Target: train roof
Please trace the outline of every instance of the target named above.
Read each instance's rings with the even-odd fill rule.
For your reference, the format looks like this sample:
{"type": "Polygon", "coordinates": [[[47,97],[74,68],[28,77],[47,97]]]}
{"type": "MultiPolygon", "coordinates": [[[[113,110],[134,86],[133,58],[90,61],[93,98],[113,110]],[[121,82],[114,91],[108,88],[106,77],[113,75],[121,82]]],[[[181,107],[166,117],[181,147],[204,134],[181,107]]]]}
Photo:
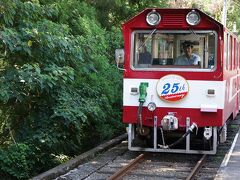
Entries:
{"type": "Polygon", "coordinates": [[[160,23],[154,28],[161,29],[169,28],[172,29],[177,29],[181,28],[190,29],[188,28],[195,29],[193,28],[200,29],[207,29],[211,28],[220,30],[219,29],[219,28],[223,30],[223,25],[205,13],[198,9],[175,9],[163,8],[165,9],[157,8],[147,8],[123,24],[123,28],[134,28],[143,29],[141,28],[148,29],[146,28],[152,29],[153,27],[147,24],[146,19],[147,14],[154,10],[154,11],[158,12],[161,16],[161,20],[160,23]],[[199,13],[201,20],[199,24],[195,26],[193,26],[189,25],[186,21],[186,17],[189,12],[192,12],[190,11],[195,11],[199,13]]]}

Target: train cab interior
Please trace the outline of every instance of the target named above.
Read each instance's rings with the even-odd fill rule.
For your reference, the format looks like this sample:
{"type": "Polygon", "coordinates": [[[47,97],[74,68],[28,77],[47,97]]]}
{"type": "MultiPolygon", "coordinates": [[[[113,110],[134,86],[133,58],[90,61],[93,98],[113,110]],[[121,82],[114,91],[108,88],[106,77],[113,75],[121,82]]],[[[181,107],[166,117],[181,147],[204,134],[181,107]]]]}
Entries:
{"type": "Polygon", "coordinates": [[[191,30],[187,31],[156,31],[135,31],[132,35],[132,42],[134,42],[132,48],[134,49],[131,62],[133,69],[157,70],[176,69],[187,69],[191,68],[193,70],[206,70],[213,71],[216,67],[216,60],[217,38],[217,34],[213,31],[195,31],[191,30]],[[185,50],[188,48],[190,50],[185,50]]]}

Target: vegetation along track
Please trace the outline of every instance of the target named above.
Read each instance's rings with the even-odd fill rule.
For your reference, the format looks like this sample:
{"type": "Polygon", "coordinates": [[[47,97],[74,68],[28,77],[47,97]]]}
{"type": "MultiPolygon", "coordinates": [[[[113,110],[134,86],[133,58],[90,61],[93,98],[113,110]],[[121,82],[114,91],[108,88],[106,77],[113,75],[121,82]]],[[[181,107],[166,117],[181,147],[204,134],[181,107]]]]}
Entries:
{"type": "MultiPolygon", "coordinates": [[[[164,179],[185,179],[189,178],[189,175],[192,171],[197,163],[202,157],[202,155],[177,154],[163,153],[150,153],[145,156],[143,160],[139,163],[125,175],[121,179],[164,179]]],[[[79,166],[75,169],[66,174],[59,177],[55,180],[78,179],[107,179],[120,169],[127,165],[142,153],[138,152],[132,152],[127,150],[127,142],[122,142],[122,143],[100,155],[96,158],[86,163],[79,166]]],[[[218,169],[225,155],[229,149],[236,133],[238,130],[238,125],[228,125],[228,139],[224,144],[220,144],[216,155],[207,155],[204,162],[202,167],[193,179],[214,179],[218,169]]]]}

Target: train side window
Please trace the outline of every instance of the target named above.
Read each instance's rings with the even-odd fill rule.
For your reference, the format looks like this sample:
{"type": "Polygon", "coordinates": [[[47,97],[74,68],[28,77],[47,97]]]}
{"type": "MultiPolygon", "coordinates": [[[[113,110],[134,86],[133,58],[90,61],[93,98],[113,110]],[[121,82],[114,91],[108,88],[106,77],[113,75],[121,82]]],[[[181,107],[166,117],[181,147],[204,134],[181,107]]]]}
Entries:
{"type": "Polygon", "coordinates": [[[239,46],[238,48],[238,42],[236,40],[236,69],[239,69],[239,62],[238,58],[239,54],[238,55],[239,51],[238,53],[239,46]]]}
{"type": "Polygon", "coordinates": [[[230,34],[228,34],[228,41],[227,39],[228,47],[227,60],[226,64],[227,62],[227,70],[230,70],[230,57],[231,51],[230,46],[231,48],[230,34]]]}
{"type": "Polygon", "coordinates": [[[229,37],[227,33],[224,33],[224,55],[225,69],[228,69],[228,41],[229,37]]]}
{"type": "Polygon", "coordinates": [[[232,68],[230,69],[234,70],[235,69],[234,64],[235,66],[235,55],[234,51],[235,47],[235,39],[236,38],[232,37],[232,46],[231,53],[232,51],[232,56],[231,61],[232,59],[231,64],[232,68]]]}
{"type": "Polygon", "coordinates": [[[237,69],[238,67],[238,50],[237,52],[238,48],[237,40],[235,37],[235,43],[234,52],[235,56],[234,61],[234,69],[237,69]]]}
{"type": "Polygon", "coordinates": [[[236,69],[235,68],[235,55],[234,51],[235,47],[235,39],[236,38],[232,37],[232,52],[231,50],[232,54],[232,63],[231,61],[232,70],[236,69]]]}
{"type": "Polygon", "coordinates": [[[240,41],[238,44],[238,67],[240,70],[240,41]]]}
{"type": "Polygon", "coordinates": [[[240,49],[239,42],[237,44],[237,69],[239,69],[240,63],[240,55],[239,52],[240,54],[240,49]]]}
{"type": "Polygon", "coordinates": [[[232,49],[233,41],[233,39],[231,35],[230,37],[230,41],[229,46],[230,44],[229,51],[229,70],[232,70],[232,63],[233,55],[232,57],[233,52],[232,54],[233,50],[232,52],[233,47],[232,49]]]}
{"type": "Polygon", "coordinates": [[[238,67],[240,68],[240,46],[239,44],[238,55],[238,64],[239,66],[238,67]]]}
{"type": "Polygon", "coordinates": [[[216,62],[215,61],[215,49],[216,47],[215,42],[215,38],[217,38],[213,35],[210,35],[206,38],[208,38],[208,40],[204,42],[208,45],[206,46],[207,52],[204,52],[204,53],[206,57],[206,60],[208,57],[208,63],[205,63],[205,67],[203,66],[204,68],[208,68],[207,67],[211,69],[213,69],[216,62]]]}
{"type": "Polygon", "coordinates": [[[231,37],[229,33],[228,36],[228,59],[227,57],[228,70],[231,70],[231,37]]]}

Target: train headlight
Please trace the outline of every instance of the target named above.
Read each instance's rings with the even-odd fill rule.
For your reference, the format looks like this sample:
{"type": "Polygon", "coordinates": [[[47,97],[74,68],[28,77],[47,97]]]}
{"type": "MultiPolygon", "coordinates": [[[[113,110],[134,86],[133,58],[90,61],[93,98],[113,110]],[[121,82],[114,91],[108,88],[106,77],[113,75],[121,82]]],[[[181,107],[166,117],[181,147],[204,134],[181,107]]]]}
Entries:
{"type": "Polygon", "coordinates": [[[149,112],[150,111],[154,111],[156,108],[156,104],[154,102],[150,102],[147,107],[148,107],[149,112]]]}
{"type": "Polygon", "coordinates": [[[147,23],[152,26],[155,26],[159,24],[161,20],[161,17],[159,13],[157,12],[155,11],[157,10],[153,10],[147,14],[146,19],[147,23]]]}
{"type": "Polygon", "coordinates": [[[198,13],[194,10],[193,10],[187,14],[186,19],[187,23],[190,25],[195,26],[195,25],[199,24],[200,20],[200,16],[199,13],[198,13]]]}

